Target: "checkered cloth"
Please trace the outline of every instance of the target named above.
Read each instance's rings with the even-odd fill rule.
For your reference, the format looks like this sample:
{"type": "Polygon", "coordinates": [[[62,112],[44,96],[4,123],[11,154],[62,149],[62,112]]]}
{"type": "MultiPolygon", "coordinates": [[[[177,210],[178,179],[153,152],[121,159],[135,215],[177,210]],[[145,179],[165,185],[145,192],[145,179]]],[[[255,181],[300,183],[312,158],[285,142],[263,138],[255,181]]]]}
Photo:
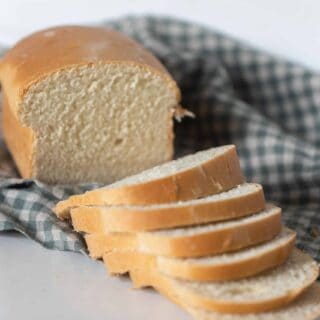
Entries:
{"type": "MultiPolygon", "coordinates": [[[[298,231],[298,245],[320,261],[320,79],[320,75],[307,69],[251,48],[226,36],[196,25],[166,18],[146,17],[130,17],[110,22],[104,24],[121,31],[140,42],[154,53],[170,71],[182,90],[184,106],[196,114],[196,119],[187,119],[175,125],[176,139],[176,156],[219,145],[233,143],[237,145],[243,170],[248,180],[263,184],[267,198],[284,208],[284,223],[298,231]]],[[[85,247],[80,236],[73,232],[69,225],[56,219],[51,210],[57,201],[70,195],[92,187],[87,185],[68,188],[58,186],[50,187],[36,181],[18,179],[3,142],[1,146],[0,217],[0,230],[16,230],[50,248],[85,252],[85,247]]]]}

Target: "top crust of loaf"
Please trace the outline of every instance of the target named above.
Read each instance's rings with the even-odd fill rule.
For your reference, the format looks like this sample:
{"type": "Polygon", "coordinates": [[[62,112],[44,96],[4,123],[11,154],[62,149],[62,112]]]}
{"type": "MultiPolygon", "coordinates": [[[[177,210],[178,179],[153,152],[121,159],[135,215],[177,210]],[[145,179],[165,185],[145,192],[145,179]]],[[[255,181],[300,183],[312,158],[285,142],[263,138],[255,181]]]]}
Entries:
{"type": "Polygon", "coordinates": [[[48,29],[35,33],[19,42],[16,46],[9,50],[0,63],[0,80],[8,99],[9,105],[16,116],[18,115],[18,108],[24,94],[32,83],[36,82],[48,75],[69,67],[73,67],[78,65],[89,65],[99,63],[129,63],[141,66],[153,71],[166,80],[168,84],[175,92],[178,103],[180,100],[180,92],[176,84],[162,64],[147,50],[134,41],[117,32],[103,28],[74,26],[63,26],[48,29]]]}

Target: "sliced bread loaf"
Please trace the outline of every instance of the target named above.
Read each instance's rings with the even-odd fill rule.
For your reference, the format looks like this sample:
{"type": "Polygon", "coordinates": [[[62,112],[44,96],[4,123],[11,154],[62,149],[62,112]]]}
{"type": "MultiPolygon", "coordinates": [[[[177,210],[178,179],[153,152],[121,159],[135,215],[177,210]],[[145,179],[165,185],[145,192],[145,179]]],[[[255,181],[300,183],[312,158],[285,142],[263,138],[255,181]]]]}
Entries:
{"type": "Polygon", "coordinates": [[[145,48],[120,33],[104,28],[72,26],[63,26],[40,31],[25,38],[8,51],[0,62],[0,80],[3,91],[3,129],[6,142],[20,172],[23,177],[37,179],[50,183],[65,183],[94,182],[111,183],[124,177],[165,162],[171,159],[173,154],[173,117],[175,110],[179,110],[180,93],[175,82],[161,63],[145,48]]]}
{"type": "Polygon", "coordinates": [[[197,308],[224,313],[253,313],[269,311],[287,305],[301,294],[305,290],[312,285],[318,276],[319,272],[319,268],[316,262],[309,256],[298,250],[294,250],[285,264],[273,269],[260,274],[254,277],[234,281],[220,282],[199,282],[180,280],[165,275],[153,269],[144,268],[142,269],[131,269],[130,275],[136,288],[150,286],[154,287],[167,295],[176,297],[177,301],[181,301],[180,305],[186,305],[197,308]]]}
{"type": "Polygon", "coordinates": [[[202,151],[167,163],[153,168],[136,175],[126,178],[106,187],[87,192],[81,195],[75,195],[64,201],[59,202],[54,210],[58,217],[63,219],[68,217],[70,208],[82,205],[144,205],[165,203],[195,199],[228,190],[244,182],[235,146],[229,145],[202,151]]]}
{"type": "Polygon", "coordinates": [[[222,281],[238,279],[254,275],[271,268],[280,265],[286,261],[291,252],[295,242],[296,233],[290,229],[284,228],[279,236],[268,242],[250,248],[235,252],[220,255],[196,258],[172,258],[153,255],[131,250],[113,250],[103,255],[103,259],[110,274],[122,274],[127,272],[134,268],[142,269],[147,266],[150,269],[154,269],[167,275],[181,279],[200,281],[222,281]]]}
{"type": "Polygon", "coordinates": [[[281,230],[281,209],[269,204],[265,210],[257,214],[247,217],[230,221],[190,227],[135,233],[111,233],[89,234],[85,236],[86,241],[90,254],[94,258],[100,258],[106,252],[115,249],[124,249],[142,251],[142,252],[174,257],[195,257],[227,252],[236,250],[270,240],[279,234],[281,230]]]}
{"type": "Polygon", "coordinates": [[[210,222],[228,220],[237,218],[261,211],[265,208],[265,201],[262,186],[252,183],[245,183],[228,191],[218,194],[199,199],[167,204],[144,206],[82,206],[71,209],[71,218],[74,230],[89,233],[120,232],[131,232],[144,231],[207,223],[210,222]]]}
{"type": "Polygon", "coordinates": [[[295,300],[288,305],[271,311],[256,314],[252,313],[248,314],[224,314],[212,311],[207,311],[203,309],[193,308],[188,305],[181,299],[178,300],[175,296],[166,294],[167,293],[157,290],[175,303],[179,305],[189,312],[193,316],[195,320],[316,320],[320,314],[320,284],[315,283],[304,292],[295,300]]]}

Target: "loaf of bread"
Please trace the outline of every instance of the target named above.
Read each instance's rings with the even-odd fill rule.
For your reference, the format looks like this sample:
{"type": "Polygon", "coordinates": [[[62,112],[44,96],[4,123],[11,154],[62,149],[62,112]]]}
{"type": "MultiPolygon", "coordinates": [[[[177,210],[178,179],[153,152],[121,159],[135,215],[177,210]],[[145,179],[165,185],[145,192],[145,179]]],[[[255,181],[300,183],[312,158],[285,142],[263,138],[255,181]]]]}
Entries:
{"type": "Polygon", "coordinates": [[[72,196],[66,200],[59,202],[54,209],[57,216],[62,219],[68,218],[71,208],[83,205],[143,205],[169,203],[194,199],[223,192],[243,183],[244,180],[236,150],[235,145],[227,145],[198,152],[158,166],[121,180],[105,187],[86,192],[86,193],[72,196]]]}
{"type": "Polygon", "coordinates": [[[238,218],[262,211],[265,207],[265,201],[262,186],[254,183],[245,183],[228,191],[195,200],[183,201],[174,203],[144,206],[130,206],[126,205],[110,206],[81,206],[71,209],[71,219],[73,227],[77,231],[88,233],[121,232],[135,232],[171,228],[181,226],[193,225],[234,219],[238,218]]]}
{"type": "Polygon", "coordinates": [[[281,232],[281,208],[268,205],[266,209],[257,214],[239,219],[203,225],[153,231],[133,233],[101,233],[87,234],[85,238],[91,258],[101,258],[105,252],[115,249],[140,250],[146,253],[175,257],[196,257],[232,251],[251,246],[266,241],[271,240],[281,232]]]}
{"type": "Polygon", "coordinates": [[[175,82],[157,59],[143,47],[119,33],[101,28],[69,26],[54,28],[38,32],[22,40],[6,54],[0,64],[0,80],[3,91],[3,129],[6,142],[20,172],[23,177],[37,179],[49,183],[62,183],[97,182],[110,183],[171,159],[173,154],[173,115],[180,103],[180,93],[175,82]]]}

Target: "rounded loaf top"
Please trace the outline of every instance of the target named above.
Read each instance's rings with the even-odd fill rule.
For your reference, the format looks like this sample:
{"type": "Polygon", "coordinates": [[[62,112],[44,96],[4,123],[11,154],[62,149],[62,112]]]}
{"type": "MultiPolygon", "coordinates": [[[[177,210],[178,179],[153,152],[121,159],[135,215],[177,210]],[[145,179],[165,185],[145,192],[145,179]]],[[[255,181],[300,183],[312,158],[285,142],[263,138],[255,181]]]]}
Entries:
{"type": "Polygon", "coordinates": [[[120,33],[106,28],[78,26],[60,26],[37,32],[21,40],[10,50],[6,54],[0,64],[0,80],[4,89],[11,87],[11,92],[12,87],[19,88],[19,96],[32,83],[45,76],[59,70],[73,66],[78,65],[101,63],[132,63],[153,70],[166,79],[170,85],[176,92],[178,100],[180,97],[180,93],[174,81],[165,68],[155,56],[149,51],[139,44],[120,33]]]}

